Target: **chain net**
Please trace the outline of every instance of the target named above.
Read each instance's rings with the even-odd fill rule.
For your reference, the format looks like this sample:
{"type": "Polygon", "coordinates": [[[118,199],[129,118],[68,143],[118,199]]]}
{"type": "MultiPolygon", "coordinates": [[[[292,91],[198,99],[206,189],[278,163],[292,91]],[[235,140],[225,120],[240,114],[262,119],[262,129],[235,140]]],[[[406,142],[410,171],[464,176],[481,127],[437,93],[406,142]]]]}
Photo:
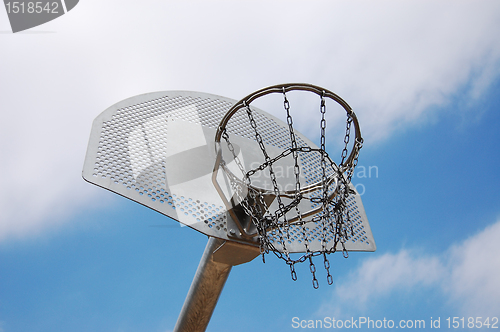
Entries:
{"type": "Polygon", "coordinates": [[[279,258],[284,260],[289,266],[292,280],[297,280],[295,264],[305,262],[309,263],[313,287],[318,289],[319,285],[314,257],[321,256],[328,284],[333,284],[328,255],[340,250],[346,259],[348,255],[345,245],[349,238],[354,235],[347,202],[349,196],[353,193],[349,187],[353,173],[358,161],[358,155],[363,142],[360,136],[354,139],[352,154],[348,156],[349,144],[354,113],[348,110],[340,165],[336,164],[325,150],[326,140],[326,107],[324,91],[319,100],[320,126],[320,148],[314,148],[298,144],[288,98],[284,87],[283,90],[283,103],[289,134],[290,146],[276,156],[271,156],[265,144],[253,111],[246,103],[243,108],[264,158],[264,162],[255,168],[246,171],[237,156],[229,135],[224,128],[221,135],[241,172],[241,178],[232,173],[223,160],[221,164],[242,209],[257,229],[262,257],[265,262],[265,255],[272,252],[279,258]],[[317,170],[320,180],[313,185],[300,185],[301,167],[300,159],[307,154],[319,154],[320,166],[317,170]],[[275,168],[276,163],[286,157],[293,159],[294,190],[284,191],[278,183],[275,168]],[[299,232],[305,252],[298,256],[292,256],[286,245],[298,238],[290,232],[291,226],[299,232]],[[266,190],[252,185],[253,176],[265,170],[269,173],[271,189],[266,190]],[[311,239],[311,229],[319,225],[320,249],[311,249],[311,242],[316,239],[311,239]],[[274,197],[277,208],[271,211],[265,201],[268,196],[274,197]],[[311,206],[317,206],[313,210],[303,211],[299,204],[307,200],[311,206]]]}

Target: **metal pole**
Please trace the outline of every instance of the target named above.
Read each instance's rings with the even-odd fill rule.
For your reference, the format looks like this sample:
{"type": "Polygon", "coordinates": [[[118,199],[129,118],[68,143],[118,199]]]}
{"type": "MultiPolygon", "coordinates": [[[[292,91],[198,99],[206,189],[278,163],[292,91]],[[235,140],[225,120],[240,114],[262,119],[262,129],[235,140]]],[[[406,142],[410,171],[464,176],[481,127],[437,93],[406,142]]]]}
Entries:
{"type": "Polygon", "coordinates": [[[225,242],[222,240],[210,237],[208,242],[185,301],[173,332],[201,332],[205,331],[217,303],[219,297],[232,267],[231,265],[213,261],[213,252],[225,242]]]}
{"type": "Polygon", "coordinates": [[[260,254],[259,248],[210,237],[202,257],[176,324],[173,332],[204,332],[209,322],[218,300],[232,267],[252,260],[260,254]]]}

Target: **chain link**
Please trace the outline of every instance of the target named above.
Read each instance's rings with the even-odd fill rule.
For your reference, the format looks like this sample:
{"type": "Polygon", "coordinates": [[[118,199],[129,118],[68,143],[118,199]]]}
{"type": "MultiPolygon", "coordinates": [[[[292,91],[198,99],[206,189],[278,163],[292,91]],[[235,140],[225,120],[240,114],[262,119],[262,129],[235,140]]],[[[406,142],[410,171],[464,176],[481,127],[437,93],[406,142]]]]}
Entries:
{"type": "Polygon", "coordinates": [[[319,283],[316,277],[316,269],[312,259],[312,256],[309,256],[310,267],[310,271],[312,275],[312,283],[314,288],[317,289],[319,288],[319,283]]]}
{"type": "Polygon", "coordinates": [[[324,261],[324,266],[327,273],[327,281],[329,285],[333,284],[333,278],[331,274],[330,273],[330,264],[326,253],[323,253],[324,261]]]}
{"type": "Polygon", "coordinates": [[[291,263],[290,265],[291,275],[292,280],[295,281],[297,280],[297,277],[294,265],[295,265],[295,263],[291,263]]]}

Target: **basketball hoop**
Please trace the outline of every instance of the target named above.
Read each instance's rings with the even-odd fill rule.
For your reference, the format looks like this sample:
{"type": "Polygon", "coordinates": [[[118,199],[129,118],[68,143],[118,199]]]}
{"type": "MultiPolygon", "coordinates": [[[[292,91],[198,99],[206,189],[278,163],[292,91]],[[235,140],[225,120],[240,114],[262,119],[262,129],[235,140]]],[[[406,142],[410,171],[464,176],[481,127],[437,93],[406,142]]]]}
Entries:
{"type": "Polygon", "coordinates": [[[271,251],[286,262],[290,267],[292,279],[296,281],[295,263],[308,261],[313,278],[313,288],[318,288],[315,265],[313,261],[314,256],[323,256],[324,266],[327,272],[327,280],[330,285],[334,282],[329,270],[330,266],[327,255],[341,249],[345,258],[349,255],[345,245],[350,238],[354,237],[354,226],[349,207],[348,198],[356,193],[351,184],[351,179],[358,160],[359,151],[363,143],[357,118],[349,105],[341,97],[326,89],[308,84],[285,84],[273,86],[259,90],[238,101],[223,117],[217,129],[215,140],[216,161],[212,178],[214,184],[237,228],[228,230],[228,237],[241,241],[259,244],[263,259],[271,251]],[[320,116],[320,147],[310,146],[296,134],[287,94],[293,91],[304,91],[318,95],[318,109],[320,116]],[[251,104],[258,99],[270,94],[282,94],[288,132],[283,134],[289,135],[287,147],[280,146],[280,153],[272,154],[273,142],[259,118],[259,114],[251,104]],[[346,128],[342,153],[338,164],[333,161],[325,149],[326,137],[326,100],[331,100],[341,106],[346,112],[346,128]],[[260,163],[249,169],[245,167],[232,142],[231,123],[235,121],[240,123],[244,120],[250,125],[252,138],[258,146],[262,154],[260,163]],[[276,167],[283,164],[293,166],[293,176],[280,183],[276,173],[276,167]],[[230,191],[224,190],[218,176],[220,169],[230,185],[230,191]],[[302,254],[298,257],[292,257],[289,247],[298,245],[302,247],[302,254]],[[271,187],[262,186],[259,179],[263,174],[270,178],[271,187]],[[351,130],[354,125],[354,141],[350,148],[351,130]],[[229,153],[223,154],[223,145],[226,149],[229,153]],[[234,167],[228,166],[231,160],[234,167]]]}

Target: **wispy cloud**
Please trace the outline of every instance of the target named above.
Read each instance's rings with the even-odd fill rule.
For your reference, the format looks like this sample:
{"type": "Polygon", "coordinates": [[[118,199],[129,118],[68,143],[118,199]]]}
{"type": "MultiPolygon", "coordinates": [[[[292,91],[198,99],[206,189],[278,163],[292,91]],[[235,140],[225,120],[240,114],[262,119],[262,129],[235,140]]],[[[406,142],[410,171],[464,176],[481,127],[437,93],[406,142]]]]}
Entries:
{"type": "Polygon", "coordinates": [[[334,20],[327,32],[324,44],[326,51],[318,62],[325,67],[324,75],[330,75],[332,82],[353,105],[363,121],[363,130],[368,140],[375,140],[389,137],[394,130],[426,118],[431,107],[447,105],[459,93],[465,99],[478,98],[493,79],[499,75],[500,45],[492,31],[500,27],[500,4],[491,2],[446,1],[438,2],[432,1],[384,2],[357,1],[344,3],[336,9],[344,14],[347,19],[334,20]]]}
{"type": "Polygon", "coordinates": [[[473,316],[490,315],[498,315],[500,312],[500,259],[500,220],[480,233],[463,242],[462,244],[452,247],[448,255],[448,266],[451,276],[449,283],[443,283],[443,288],[447,293],[453,302],[461,304],[462,313],[473,316]]]}
{"type": "Polygon", "coordinates": [[[444,273],[444,269],[440,261],[437,257],[413,257],[412,253],[407,250],[403,250],[395,254],[386,254],[373,260],[366,260],[354,275],[349,278],[352,282],[340,286],[337,290],[337,295],[349,301],[355,301],[363,307],[375,297],[385,295],[391,292],[414,287],[424,286],[428,286],[439,281],[444,273]]]}
{"type": "Polygon", "coordinates": [[[500,283],[498,279],[500,272],[500,258],[498,254],[500,250],[500,219],[494,224],[488,227],[479,233],[462,242],[451,247],[445,253],[437,255],[421,255],[418,251],[404,249],[394,254],[388,253],[376,258],[366,260],[341,283],[335,289],[331,302],[323,304],[319,311],[333,313],[338,316],[359,314],[368,307],[373,307],[374,303],[380,304],[383,298],[399,293],[413,293],[423,289],[441,293],[450,307],[459,311],[461,315],[489,317],[497,316],[500,311],[500,283]]]}

